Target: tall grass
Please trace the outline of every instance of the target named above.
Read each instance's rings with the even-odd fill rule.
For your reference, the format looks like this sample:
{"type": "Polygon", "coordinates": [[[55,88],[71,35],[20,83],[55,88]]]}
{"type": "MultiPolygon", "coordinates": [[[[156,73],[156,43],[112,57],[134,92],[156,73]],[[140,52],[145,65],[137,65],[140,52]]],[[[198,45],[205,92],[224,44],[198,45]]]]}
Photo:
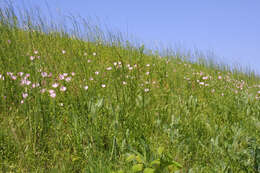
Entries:
{"type": "Polygon", "coordinates": [[[2,172],[175,172],[260,172],[260,106],[259,102],[260,92],[259,78],[253,74],[245,74],[240,71],[235,72],[218,65],[188,61],[173,53],[163,57],[156,54],[147,54],[144,47],[133,46],[119,35],[89,27],[85,35],[90,40],[86,41],[72,36],[63,29],[59,30],[55,27],[46,26],[39,16],[33,22],[30,13],[20,13],[28,15],[18,17],[10,6],[0,9],[0,148],[0,168],[2,172]]]}

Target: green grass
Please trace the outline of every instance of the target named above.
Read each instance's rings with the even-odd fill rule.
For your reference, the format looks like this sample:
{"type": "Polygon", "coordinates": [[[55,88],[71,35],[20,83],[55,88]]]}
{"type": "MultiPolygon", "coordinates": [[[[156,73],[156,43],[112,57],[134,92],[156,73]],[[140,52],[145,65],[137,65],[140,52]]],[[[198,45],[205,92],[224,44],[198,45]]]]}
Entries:
{"type": "Polygon", "coordinates": [[[181,58],[171,55],[164,57],[154,54],[147,54],[142,47],[131,46],[121,41],[84,41],[71,37],[64,32],[42,33],[43,25],[32,25],[28,18],[27,24],[29,29],[20,29],[10,8],[2,8],[0,12],[0,141],[0,171],[5,172],[144,172],[186,172],[192,173],[205,172],[260,172],[260,78],[252,74],[246,74],[238,70],[232,71],[223,66],[213,65],[209,66],[204,63],[192,63],[181,58]],[[30,27],[39,29],[34,30],[30,27]]]}

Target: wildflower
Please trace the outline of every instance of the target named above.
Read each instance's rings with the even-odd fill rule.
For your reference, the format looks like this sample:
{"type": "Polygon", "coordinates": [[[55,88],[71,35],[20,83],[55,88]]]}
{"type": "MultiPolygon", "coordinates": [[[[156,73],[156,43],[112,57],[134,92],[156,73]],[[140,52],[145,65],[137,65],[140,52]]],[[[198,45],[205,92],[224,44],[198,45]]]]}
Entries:
{"type": "Polygon", "coordinates": [[[24,99],[28,97],[28,93],[23,93],[22,95],[24,99]]]}
{"type": "Polygon", "coordinates": [[[89,80],[92,81],[94,80],[93,77],[90,77],[89,80]]]}
{"type": "Polygon", "coordinates": [[[63,73],[63,76],[66,76],[64,77],[68,76],[68,73],[63,73]]]}
{"type": "Polygon", "coordinates": [[[112,67],[107,67],[108,72],[109,71],[112,70],[112,67]]]}
{"type": "Polygon", "coordinates": [[[65,54],[67,52],[64,50],[62,50],[62,54],[65,54]]]}
{"type": "Polygon", "coordinates": [[[22,72],[18,72],[18,74],[20,77],[23,76],[24,73],[22,72]]]}
{"type": "Polygon", "coordinates": [[[34,82],[32,85],[32,88],[35,88],[36,86],[36,84],[34,82]]]}
{"type": "Polygon", "coordinates": [[[63,85],[60,89],[60,91],[64,91],[62,92],[66,91],[67,88],[64,86],[63,85]]]}
{"type": "Polygon", "coordinates": [[[42,72],[41,74],[43,78],[48,76],[49,75],[45,72],[42,72]]]}
{"type": "Polygon", "coordinates": [[[149,70],[147,73],[146,71],[146,75],[149,75],[150,74],[149,70]]]}
{"type": "Polygon", "coordinates": [[[56,93],[54,92],[52,93],[50,93],[50,97],[55,98],[56,97],[56,93]]]}
{"type": "Polygon", "coordinates": [[[87,62],[90,63],[91,61],[89,58],[87,62]]]}
{"type": "Polygon", "coordinates": [[[71,81],[71,77],[67,77],[65,80],[67,81],[65,82],[70,82],[71,81]]]}
{"type": "Polygon", "coordinates": [[[30,85],[31,83],[31,81],[27,80],[25,82],[26,85],[30,85]]]}
{"type": "Polygon", "coordinates": [[[32,61],[36,58],[34,56],[30,56],[30,60],[32,61]]]}
{"type": "Polygon", "coordinates": [[[199,82],[200,85],[204,85],[204,82],[199,82]]]}
{"type": "Polygon", "coordinates": [[[147,67],[150,67],[150,64],[146,64],[147,67]]]}
{"type": "Polygon", "coordinates": [[[145,92],[149,92],[149,88],[145,88],[144,90],[145,92]]]}
{"type": "Polygon", "coordinates": [[[221,96],[224,96],[224,93],[222,93],[221,96]]]}
{"type": "Polygon", "coordinates": [[[215,91],[215,89],[212,89],[211,92],[214,93],[215,91]]]}
{"type": "Polygon", "coordinates": [[[96,54],[97,53],[93,52],[93,56],[96,56],[96,54]]]}
{"type": "Polygon", "coordinates": [[[85,51],[84,56],[87,56],[87,53],[85,51]]]}
{"type": "Polygon", "coordinates": [[[129,67],[129,70],[133,70],[133,67],[129,67]]]}
{"type": "Polygon", "coordinates": [[[59,105],[63,107],[65,105],[63,103],[59,103],[61,104],[59,105]]]}
{"type": "Polygon", "coordinates": [[[203,80],[207,80],[208,78],[208,76],[206,76],[202,77],[203,80]]]}
{"type": "Polygon", "coordinates": [[[58,83],[54,83],[52,86],[54,88],[56,88],[60,85],[58,83]]]}
{"type": "Polygon", "coordinates": [[[112,63],[114,64],[115,67],[117,64],[117,62],[112,63]]]}
{"type": "Polygon", "coordinates": [[[88,86],[85,86],[84,89],[87,90],[88,90],[88,86]]]}
{"type": "Polygon", "coordinates": [[[44,88],[40,90],[41,93],[45,93],[46,91],[46,89],[44,88]]]}
{"type": "Polygon", "coordinates": [[[38,51],[36,50],[35,49],[34,54],[38,54],[38,51]]]}
{"type": "Polygon", "coordinates": [[[218,76],[218,79],[221,80],[222,78],[222,76],[218,76]]]}
{"type": "Polygon", "coordinates": [[[24,102],[24,100],[21,100],[21,104],[25,103],[24,102]]]}
{"type": "Polygon", "coordinates": [[[256,92],[259,94],[260,94],[260,91],[256,92]]]}
{"type": "Polygon", "coordinates": [[[59,76],[59,80],[64,80],[65,78],[63,74],[60,74],[59,76]]]}
{"type": "Polygon", "coordinates": [[[104,84],[102,84],[101,87],[104,88],[107,86],[104,84]]]}
{"type": "Polygon", "coordinates": [[[97,75],[100,73],[97,71],[94,73],[97,75]]]}
{"type": "Polygon", "coordinates": [[[75,76],[75,72],[72,72],[71,75],[74,76],[75,76]]]}
{"type": "Polygon", "coordinates": [[[10,77],[14,80],[18,79],[17,78],[17,77],[13,75],[10,77]]]}
{"type": "Polygon", "coordinates": [[[124,86],[125,85],[128,83],[124,81],[122,82],[124,86]]]}

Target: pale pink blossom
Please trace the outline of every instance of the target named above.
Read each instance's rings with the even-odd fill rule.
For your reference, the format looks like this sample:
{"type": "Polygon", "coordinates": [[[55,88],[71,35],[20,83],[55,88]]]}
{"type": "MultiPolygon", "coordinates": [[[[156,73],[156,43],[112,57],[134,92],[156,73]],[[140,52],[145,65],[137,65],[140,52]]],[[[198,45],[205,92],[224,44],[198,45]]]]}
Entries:
{"type": "Polygon", "coordinates": [[[22,95],[24,99],[28,97],[28,93],[23,93],[22,95]]]}
{"type": "Polygon", "coordinates": [[[56,93],[54,92],[55,93],[50,93],[50,97],[55,98],[56,97],[56,93]]]}
{"type": "Polygon", "coordinates": [[[48,76],[49,75],[45,72],[42,72],[41,74],[43,78],[48,76]]]}
{"type": "Polygon", "coordinates": [[[101,87],[104,88],[107,86],[104,84],[102,84],[101,87]]]}
{"type": "Polygon", "coordinates": [[[34,56],[30,56],[30,60],[32,61],[36,58],[34,56]]]}
{"type": "Polygon", "coordinates": [[[56,88],[60,85],[58,83],[54,83],[52,86],[54,88],[56,88]]]}
{"type": "Polygon", "coordinates": [[[67,88],[64,86],[63,85],[60,89],[60,91],[64,91],[62,92],[66,91],[67,88]]]}
{"type": "Polygon", "coordinates": [[[71,77],[67,77],[65,80],[67,81],[65,82],[70,82],[71,81],[71,77]]]}

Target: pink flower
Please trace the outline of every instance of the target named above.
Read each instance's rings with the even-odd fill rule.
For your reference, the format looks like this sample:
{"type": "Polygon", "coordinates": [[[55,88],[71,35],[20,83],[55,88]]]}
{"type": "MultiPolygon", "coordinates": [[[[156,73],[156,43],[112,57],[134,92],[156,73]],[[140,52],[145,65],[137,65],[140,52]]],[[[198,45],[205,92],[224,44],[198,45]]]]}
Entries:
{"type": "Polygon", "coordinates": [[[67,77],[65,80],[67,81],[65,82],[70,82],[71,81],[71,77],[67,77]]]}
{"type": "Polygon", "coordinates": [[[36,58],[34,56],[30,56],[30,60],[32,61],[36,58]]]}
{"type": "Polygon", "coordinates": [[[45,72],[43,72],[41,73],[42,77],[47,77],[49,75],[45,72]]]}
{"type": "Polygon", "coordinates": [[[23,93],[22,95],[24,99],[28,97],[28,93],[23,93]]]}
{"type": "Polygon", "coordinates": [[[50,93],[50,97],[55,98],[56,97],[56,93],[50,93]]]}
{"type": "Polygon", "coordinates": [[[56,88],[60,85],[58,83],[54,83],[52,86],[54,88],[56,88]]]}
{"type": "Polygon", "coordinates": [[[71,75],[74,76],[75,76],[75,72],[72,72],[71,75]]]}
{"type": "Polygon", "coordinates": [[[60,91],[64,91],[62,92],[66,91],[67,88],[64,86],[63,85],[60,89],[60,91]]]}

